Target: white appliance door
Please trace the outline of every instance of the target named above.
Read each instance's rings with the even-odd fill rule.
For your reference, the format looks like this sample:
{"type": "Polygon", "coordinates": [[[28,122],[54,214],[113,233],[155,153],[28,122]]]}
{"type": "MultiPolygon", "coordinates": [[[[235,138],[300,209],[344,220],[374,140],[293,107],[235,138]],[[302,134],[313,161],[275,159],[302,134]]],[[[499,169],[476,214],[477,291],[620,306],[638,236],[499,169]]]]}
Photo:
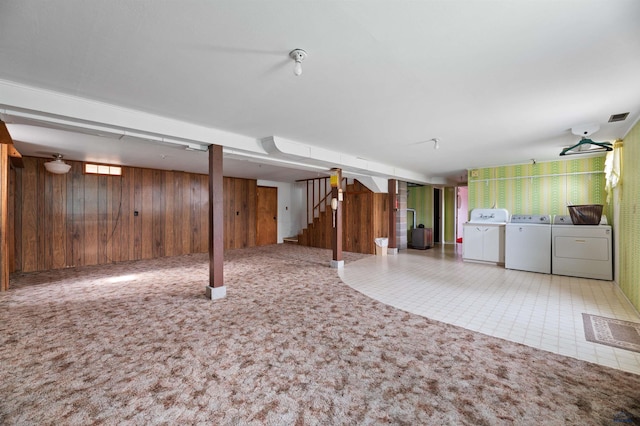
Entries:
{"type": "Polygon", "coordinates": [[[509,269],[513,269],[550,274],[551,272],[551,226],[547,225],[527,225],[512,224],[507,225],[505,241],[505,267],[509,269]]]}
{"type": "Polygon", "coordinates": [[[598,279],[610,281],[613,279],[611,232],[610,227],[602,225],[598,226],[576,225],[562,225],[553,227],[553,245],[552,274],[598,279]]]}
{"type": "Polygon", "coordinates": [[[556,236],[555,241],[555,253],[556,257],[563,258],[602,261],[608,261],[610,258],[609,242],[607,238],[591,237],[561,236],[556,236]]]}

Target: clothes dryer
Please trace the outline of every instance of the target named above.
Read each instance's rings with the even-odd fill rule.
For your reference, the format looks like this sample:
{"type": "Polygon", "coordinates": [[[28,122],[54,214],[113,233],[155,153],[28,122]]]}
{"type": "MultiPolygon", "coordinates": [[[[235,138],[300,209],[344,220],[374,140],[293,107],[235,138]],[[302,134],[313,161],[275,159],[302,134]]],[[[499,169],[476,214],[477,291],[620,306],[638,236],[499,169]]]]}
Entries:
{"type": "Polygon", "coordinates": [[[552,227],[552,274],[613,281],[613,265],[612,234],[611,225],[573,225],[570,216],[557,215],[554,219],[552,227]]]}

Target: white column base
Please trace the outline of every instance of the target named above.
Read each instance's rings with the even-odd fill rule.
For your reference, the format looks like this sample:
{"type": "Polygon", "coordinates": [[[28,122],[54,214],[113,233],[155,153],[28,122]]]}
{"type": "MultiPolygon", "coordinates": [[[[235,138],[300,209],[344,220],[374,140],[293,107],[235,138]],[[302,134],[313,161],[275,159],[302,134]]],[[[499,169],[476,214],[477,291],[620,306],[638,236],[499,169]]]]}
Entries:
{"type": "Polygon", "coordinates": [[[330,263],[331,268],[336,269],[342,269],[344,266],[344,260],[337,261],[335,260],[331,260],[331,265],[330,263]]]}
{"type": "Polygon", "coordinates": [[[206,286],[206,297],[209,299],[214,300],[221,299],[226,297],[226,286],[216,287],[206,286]]]}
{"type": "Polygon", "coordinates": [[[390,255],[397,255],[398,253],[398,248],[388,248],[387,250],[387,254],[390,255]]]}

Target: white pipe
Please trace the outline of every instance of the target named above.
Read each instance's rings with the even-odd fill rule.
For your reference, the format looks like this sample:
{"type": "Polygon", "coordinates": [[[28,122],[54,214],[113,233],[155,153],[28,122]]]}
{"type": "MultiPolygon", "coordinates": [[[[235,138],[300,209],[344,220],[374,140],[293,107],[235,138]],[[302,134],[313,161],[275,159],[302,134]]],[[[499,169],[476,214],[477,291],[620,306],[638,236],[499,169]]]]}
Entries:
{"type": "Polygon", "coordinates": [[[531,178],[554,177],[560,177],[567,176],[580,175],[593,174],[604,173],[604,171],[590,171],[586,172],[574,172],[570,173],[548,174],[544,175],[524,176],[520,176],[497,178],[482,179],[472,180],[467,183],[481,182],[485,182],[505,180],[522,179],[531,178]]]}
{"type": "Polygon", "coordinates": [[[413,214],[413,228],[411,229],[416,229],[416,210],[412,208],[408,208],[405,210],[412,212],[413,214]]]}

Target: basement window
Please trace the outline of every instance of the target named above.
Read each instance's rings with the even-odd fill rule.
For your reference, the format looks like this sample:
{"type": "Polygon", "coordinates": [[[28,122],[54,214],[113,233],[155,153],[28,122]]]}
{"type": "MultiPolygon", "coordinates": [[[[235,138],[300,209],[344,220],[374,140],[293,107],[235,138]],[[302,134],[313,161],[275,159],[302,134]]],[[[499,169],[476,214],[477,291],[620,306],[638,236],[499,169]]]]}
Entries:
{"type": "Polygon", "coordinates": [[[119,166],[102,165],[98,164],[86,163],[84,165],[84,170],[85,174],[96,174],[100,175],[121,176],[122,174],[122,168],[119,166]]]}

